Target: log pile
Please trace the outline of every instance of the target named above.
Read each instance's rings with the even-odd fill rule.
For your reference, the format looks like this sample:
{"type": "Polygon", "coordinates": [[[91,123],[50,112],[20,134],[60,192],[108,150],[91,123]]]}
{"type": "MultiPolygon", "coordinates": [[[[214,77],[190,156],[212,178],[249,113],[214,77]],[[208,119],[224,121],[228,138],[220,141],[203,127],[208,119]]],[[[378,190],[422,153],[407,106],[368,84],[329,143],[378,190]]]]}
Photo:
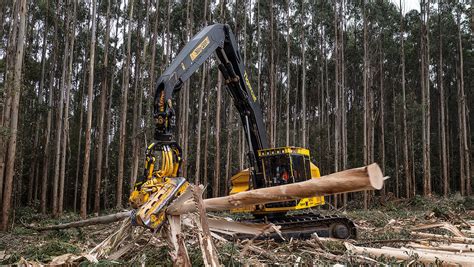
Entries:
{"type": "MultiPolygon", "coordinates": [[[[358,246],[346,242],[345,246],[348,252],[355,255],[362,255],[376,259],[381,257],[392,258],[396,261],[413,262],[417,262],[425,264],[437,263],[446,266],[474,266],[474,238],[467,237],[455,226],[447,222],[419,225],[411,228],[410,235],[416,239],[407,240],[405,244],[399,247],[383,246],[379,248],[358,246]],[[422,232],[422,230],[446,231],[449,234],[445,235],[422,232]]],[[[474,234],[471,230],[472,228],[468,230],[469,234],[474,234]]],[[[400,240],[392,240],[395,242],[400,242],[400,240]]],[[[468,227],[473,227],[469,223],[468,227]]]]}

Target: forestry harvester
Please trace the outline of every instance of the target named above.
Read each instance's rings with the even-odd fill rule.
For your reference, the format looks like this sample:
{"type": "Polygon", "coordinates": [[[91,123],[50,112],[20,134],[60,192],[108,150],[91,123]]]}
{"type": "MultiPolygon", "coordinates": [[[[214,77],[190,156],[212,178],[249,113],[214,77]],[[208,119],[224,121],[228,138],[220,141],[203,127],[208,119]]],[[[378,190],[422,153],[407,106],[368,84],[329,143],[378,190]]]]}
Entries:
{"type": "MultiPolygon", "coordinates": [[[[260,106],[247,74],[233,33],[227,24],[214,24],[203,29],[189,41],[158,80],[154,100],[155,142],[147,147],[144,175],[138,178],[129,200],[135,211],[132,219],[136,224],[152,229],[160,228],[165,219],[165,211],[170,202],[184,192],[188,184],[185,178],[179,176],[182,152],[178,143],[174,140],[172,131],[175,124],[175,114],[172,100],[173,94],[179,91],[183,85],[198,68],[215,53],[218,60],[218,68],[222,74],[227,89],[240,116],[248,145],[249,168],[241,171],[232,177],[230,195],[249,190],[280,185],[320,178],[319,168],[311,162],[309,149],[289,146],[275,148],[269,147],[260,106]]],[[[337,216],[324,216],[310,212],[292,212],[291,216],[288,211],[304,210],[325,204],[323,195],[298,200],[244,207],[233,210],[231,212],[251,212],[255,218],[253,222],[270,222],[281,226],[282,234],[294,237],[306,237],[316,232],[320,236],[344,239],[356,237],[355,225],[349,219],[337,216]]]]}

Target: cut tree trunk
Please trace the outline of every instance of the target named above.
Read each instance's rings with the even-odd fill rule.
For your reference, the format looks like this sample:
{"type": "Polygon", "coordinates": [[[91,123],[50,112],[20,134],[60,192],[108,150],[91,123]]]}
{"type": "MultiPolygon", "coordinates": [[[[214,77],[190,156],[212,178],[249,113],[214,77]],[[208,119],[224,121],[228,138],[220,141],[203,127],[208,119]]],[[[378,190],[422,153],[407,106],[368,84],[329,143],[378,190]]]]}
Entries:
{"type": "Polygon", "coordinates": [[[419,251],[411,249],[403,248],[389,248],[385,247],[381,248],[376,248],[362,247],[354,246],[348,243],[345,243],[347,249],[351,252],[357,254],[365,254],[370,256],[379,257],[383,256],[388,257],[393,257],[397,259],[404,260],[409,260],[416,259],[418,262],[430,264],[436,262],[443,261],[444,264],[460,264],[463,266],[474,266],[473,261],[474,257],[459,255],[443,255],[439,253],[434,253],[419,251]]]}
{"type": "Polygon", "coordinates": [[[104,216],[96,217],[78,221],[56,225],[50,225],[42,227],[39,227],[31,225],[24,225],[25,227],[39,231],[56,230],[74,228],[84,227],[92,225],[103,224],[107,224],[119,221],[131,216],[131,211],[125,211],[121,212],[104,216]]]}
{"type": "Polygon", "coordinates": [[[410,235],[421,238],[424,238],[432,240],[441,241],[445,241],[463,243],[470,244],[474,244],[474,238],[451,236],[441,235],[428,233],[418,232],[411,232],[410,235]]]}
{"type": "MultiPolygon", "coordinates": [[[[277,202],[281,202],[309,197],[325,195],[329,195],[337,193],[353,192],[366,190],[381,189],[384,182],[384,177],[378,165],[375,163],[364,167],[351,169],[321,177],[320,179],[311,179],[307,181],[279,186],[257,189],[238,193],[234,195],[208,199],[204,200],[204,205],[207,211],[214,211],[227,210],[235,208],[258,204],[263,204],[277,202]]],[[[176,215],[195,211],[197,205],[192,201],[187,201],[179,206],[174,206],[166,211],[172,215],[176,215]]]]}

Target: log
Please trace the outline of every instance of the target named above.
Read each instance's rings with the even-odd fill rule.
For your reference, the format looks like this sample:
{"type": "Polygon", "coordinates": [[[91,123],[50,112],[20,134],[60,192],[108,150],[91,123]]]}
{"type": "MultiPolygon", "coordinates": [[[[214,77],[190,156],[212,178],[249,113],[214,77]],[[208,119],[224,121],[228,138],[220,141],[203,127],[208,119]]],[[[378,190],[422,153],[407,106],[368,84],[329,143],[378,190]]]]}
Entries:
{"type": "Polygon", "coordinates": [[[474,245],[462,244],[458,243],[444,244],[430,244],[426,242],[422,242],[421,244],[411,242],[406,245],[410,247],[417,249],[421,248],[423,249],[438,250],[444,251],[461,252],[474,252],[474,245]]]}
{"type": "Polygon", "coordinates": [[[38,231],[57,230],[73,228],[86,227],[86,226],[102,224],[107,224],[123,220],[131,215],[131,211],[126,211],[113,214],[97,217],[95,217],[83,220],[67,223],[55,225],[50,225],[42,227],[35,226],[29,225],[23,223],[24,227],[38,231]]]}
{"type": "Polygon", "coordinates": [[[446,230],[452,233],[454,236],[464,238],[465,236],[460,230],[450,223],[446,222],[440,222],[442,223],[426,224],[421,225],[411,228],[411,230],[424,230],[436,228],[441,228],[446,230]]]}
{"type": "Polygon", "coordinates": [[[474,244],[474,238],[460,237],[452,237],[444,235],[433,234],[429,233],[417,232],[411,232],[410,234],[413,236],[432,240],[443,241],[455,242],[469,244],[474,244]]]}
{"type": "MultiPolygon", "coordinates": [[[[370,190],[379,190],[383,187],[384,177],[381,170],[377,164],[373,164],[363,167],[351,169],[324,176],[318,179],[311,179],[306,181],[284,185],[257,189],[238,193],[233,195],[208,199],[204,200],[203,202],[207,211],[221,211],[251,205],[281,202],[310,197],[330,195],[337,193],[343,193],[370,190]]],[[[196,211],[196,206],[192,200],[188,200],[179,206],[173,206],[173,208],[167,210],[167,214],[177,215],[196,211]]]]}
{"type": "Polygon", "coordinates": [[[260,223],[247,223],[232,221],[228,221],[222,218],[223,219],[212,218],[208,218],[209,229],[213,232],[215,232],[231,236],[238,234],[259,235],[274,232],[277,226],[273,226],[268,224],[260,223]]]}
{"type": "Polygon", "coordinates": [[[130,219],[124,220],[118,230],[113,233],[87,253],[98,259],[106,256],[112,253],[126,240],[128,240],[132,233],[132,224],[130,219]]]}
{"type": "Polygon", "coordinates": [[[352,245],[353,244],[346,243],[346,248],[351,252],[357,254],[367,254],[378,258],[382,256],[389,257],[393,257],[400,260],[408,260],[415,259],[419,262],[424,263],[433,263],[441,261],[448,264],[453,265],[461,264],[463,266],[474,266],[474,257],[461,255],[450,255],[438,253],[433,253],[403,248],[398,249],[396,248],[380,248],[360,247],[352,245]]]}

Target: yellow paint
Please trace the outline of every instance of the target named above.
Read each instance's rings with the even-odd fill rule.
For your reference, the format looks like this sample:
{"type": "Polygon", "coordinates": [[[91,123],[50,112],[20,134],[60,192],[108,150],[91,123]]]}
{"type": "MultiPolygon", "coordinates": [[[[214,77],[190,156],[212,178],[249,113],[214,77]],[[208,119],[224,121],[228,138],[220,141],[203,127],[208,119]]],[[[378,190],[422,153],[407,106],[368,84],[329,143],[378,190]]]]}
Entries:
{"type": "Polygon", "coordinates": [[[258,153],[259,157],[263,157],[272,155],[285,154],[296,154],[310,157],[310,153],[309,150],[305,148],[288,146],[289,147],[285,147],[273,148],[259,150],[258,153]]]}
{"type": "Polygon", "coordinates": [[[191,52],[190,57],[193,62],[202,52],[209,44],[210,43],[209,38],[207,35],[206,37],[201,43],[197,45],[195,49],[191,52]]]}
{"type": "Polygon", "coordinates": [[[252,98],[254,102],[258,99],[257,98],[250,83],[248,76],[246,72],[244,72],[244,77],[246,84],[250,91],[252,98]]]}

